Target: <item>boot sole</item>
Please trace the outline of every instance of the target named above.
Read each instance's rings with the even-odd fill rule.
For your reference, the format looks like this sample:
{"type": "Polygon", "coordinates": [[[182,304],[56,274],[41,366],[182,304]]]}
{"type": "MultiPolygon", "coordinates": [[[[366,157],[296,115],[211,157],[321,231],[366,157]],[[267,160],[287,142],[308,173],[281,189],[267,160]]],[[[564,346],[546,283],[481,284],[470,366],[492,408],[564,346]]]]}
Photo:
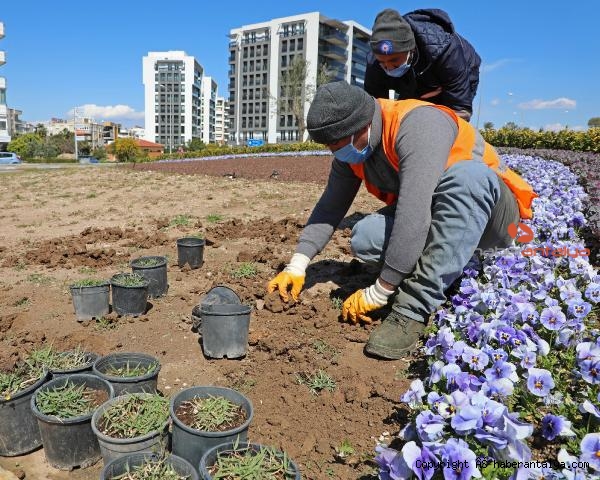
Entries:
{"type": "Polygon", "coordinates": [[[374,346],[367,343],[365,347],[365,352],[373,356],[385,359],[392,360],[397,360],[402,358],[408,354],[412,353],[417,347],[417,342],[408,347],[400,350],[394,349],[389,349],[384,347],[378,346],[374,346]]]}

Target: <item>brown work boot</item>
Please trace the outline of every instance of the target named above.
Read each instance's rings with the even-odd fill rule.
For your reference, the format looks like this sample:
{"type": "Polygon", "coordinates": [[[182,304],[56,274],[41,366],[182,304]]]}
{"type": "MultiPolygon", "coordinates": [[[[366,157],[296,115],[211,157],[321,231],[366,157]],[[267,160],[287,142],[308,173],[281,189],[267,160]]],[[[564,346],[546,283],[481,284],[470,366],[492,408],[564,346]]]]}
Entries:
{"type": "Polygon", "coordinates": [[[425,327],[425,323],[419,322],[392,310],[382,322],[382,324],[375,328],[372,332],[365,348],[366,352],[371,355],[386,359],[398,359],[403,357],[415,349],[417,342],[425,327]]]}

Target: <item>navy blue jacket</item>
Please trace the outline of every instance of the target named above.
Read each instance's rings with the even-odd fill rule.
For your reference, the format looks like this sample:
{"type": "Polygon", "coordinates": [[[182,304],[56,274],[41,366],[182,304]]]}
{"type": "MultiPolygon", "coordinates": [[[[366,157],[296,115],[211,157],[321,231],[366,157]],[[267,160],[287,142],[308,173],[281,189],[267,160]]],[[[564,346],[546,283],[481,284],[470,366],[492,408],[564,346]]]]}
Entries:
{"type": "Polygon", "coordinates": [[[372,53],[368,54],[364,86],[365,91],[377,98],[388,98],[388,90],[396,90],[397,99],[417,98],[440,87],[443,91],[438,95],[424,100],[446,106],[456,111],[463,110],[472,113],[472,105],[479,81],[479,69],[481,60],[472,45],[457,33],[447,13],[439,9],[421,9],[402,15],[412,28],[416,43],[416,56],[411,68],[404,76],[397,78],[387,75],[372,53]]]}

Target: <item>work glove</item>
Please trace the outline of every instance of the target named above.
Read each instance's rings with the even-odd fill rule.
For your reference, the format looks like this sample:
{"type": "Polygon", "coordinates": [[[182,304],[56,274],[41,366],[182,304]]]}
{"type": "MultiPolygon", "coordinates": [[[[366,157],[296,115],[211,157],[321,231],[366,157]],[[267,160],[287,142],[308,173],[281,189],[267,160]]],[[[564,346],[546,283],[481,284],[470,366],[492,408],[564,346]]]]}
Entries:
{"type": "Polygon", "coordinates": [[[267,290],[269,294],[277,290],[282,300],[286,302],[289,300],[288,291],[291,289],[290,293],[294,301],[298,301],[298,298],[304,284],[305,278],[305,271],[307,266],[311,259],[305,255],[296,252],[289,263],[282,272],[281,272],[267,284],[267,290]]]}
{"type": "Polygon", "coordinates": [[[359,321],[371,324],[372,318],[367,314],[386,305],[389,297],[395,292],[385,289],[378,280],[372,286],[357,291],[345,300],[342,306],[342,319],[355,324],[359,321]]]}

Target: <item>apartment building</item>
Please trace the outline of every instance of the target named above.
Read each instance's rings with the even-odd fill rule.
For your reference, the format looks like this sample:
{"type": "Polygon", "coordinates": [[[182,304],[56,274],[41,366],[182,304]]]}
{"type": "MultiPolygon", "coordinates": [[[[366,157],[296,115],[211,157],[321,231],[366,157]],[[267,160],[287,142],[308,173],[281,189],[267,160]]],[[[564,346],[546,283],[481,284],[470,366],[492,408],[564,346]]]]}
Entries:
{"type": "MultiPolygon", "coordinates": [[[[8,144],[11,140],[11,136],[9,134],[9,120],[8,109],[6,101],[6,79],[0,75],[0,151],[5,150],[8,144]]],[[[5,64],[5,52],[0,49],[0,67],[5,64]]],[[[0,22],[0,40],[4,37],[5,31],[3,22],[0,22]]]]}
{"type": "Polygon", "coordinates": [[[215,143],[215,126],[216,110],[217,84],[212,77],[205,76],[202,78],[201,97],[201,113],[202,123],[201,138],[204,144],[215,143]]]}
{"type": "Polygon", "coordinates": [[[304,14],[275,19],[230,30],[228,86],[229,94],[229,142],[237,144],[245,144],[252,139],[272,143],[306,140],[308,136],[299,117],[305,118],[314,92],[319,85],[329,81],[344,80],[362,87],[366,63],[370,30],[353,21],[341,21],[325,17],[318,12],[304,14]],[[297,67],[299,61],[304,65],[306,78],[302,91],[301,108],[297,108],[297,95],[290,95],[289,80],[291,70],[297,67]]]}
{"type": "Polygon", "coordinates": [[[217,97],[216,101],[215,114],[215,142],[219,144],[223,145],[228,143],[228,104],[227,100],[223,97],[217,97]]]}
{"type": "Polygon", "coordinates": [[[185,51],[167,51],[165,52],[149,52],[147,56],[143,57],[143,80],[145,95],[145,140],[165,145],[165,152],[169,153],[177,150],[193,138],[202,138],[202,87],[203,67],[191,56],[186,55],[185,51]]]}

